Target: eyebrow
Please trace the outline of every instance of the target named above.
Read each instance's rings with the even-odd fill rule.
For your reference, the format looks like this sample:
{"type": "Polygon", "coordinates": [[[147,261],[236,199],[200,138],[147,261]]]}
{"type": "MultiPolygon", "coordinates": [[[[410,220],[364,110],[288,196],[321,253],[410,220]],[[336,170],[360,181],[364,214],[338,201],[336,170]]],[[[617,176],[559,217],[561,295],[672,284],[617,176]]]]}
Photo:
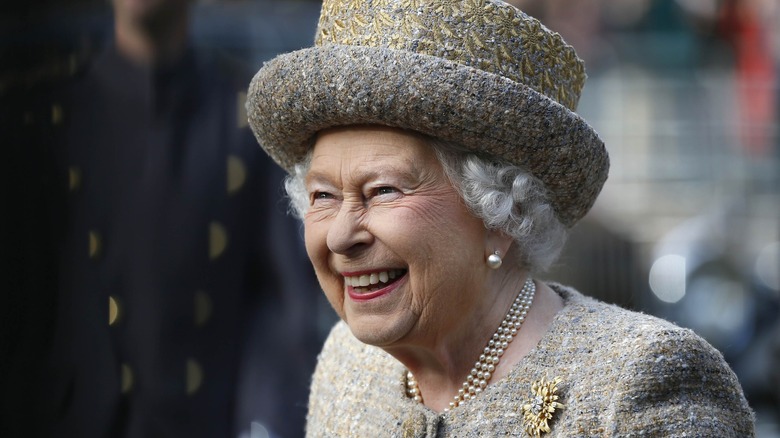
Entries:
{"type": "MultiPolygon", "coordinates": [[[[417,164],[413,160],[405,159],[398,165],[389,163],[376,166],[362,166],[355,170],[349,177],[359,180],[369,180],[378,178],[381,174],[385,173],[388,169],[398,175],[404,175],[403,179],[409,180],[408,176],[414,175],[418,175],[422,173],[417,164]]],[[[318,172],[316,169],[310,168],[306,175],[305,182],[310,183],[332,184],[332,180],[328,177],[328,173],[324,172],[318,172]]]]}
{"type": "Polygon", "coordinates": [[[361,167],[354,172],[352,176],[360,180],[372,180],[378,178],[381,174],[389,172],[393,173],[396,175],[401,175],[404,179],[408,179],[407,176],[417,174],[416,169],[413,163],[410,162],[403,166],[389,164],[367,168],[361,167]]]}

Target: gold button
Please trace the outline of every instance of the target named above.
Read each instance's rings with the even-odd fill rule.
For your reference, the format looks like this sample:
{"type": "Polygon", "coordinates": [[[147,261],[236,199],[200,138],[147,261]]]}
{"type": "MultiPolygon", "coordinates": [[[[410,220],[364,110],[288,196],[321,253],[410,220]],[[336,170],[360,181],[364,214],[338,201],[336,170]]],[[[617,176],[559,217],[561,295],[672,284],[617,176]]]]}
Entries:
{"type": "Polygon", "coordinates": [[[121,393],[125,394],[129,393],[132,389],[134,384],[134,378],[132,370],[128,364],[123,363],[121,366],[121,393]]]}
{"type": "Polygon", "coordinates": [[[211,260],[215,260],[223,254],[227,246],[228,240],[227,231],[223,225],[215,221],[210,223],[209,228],[209,256],[211,260]]]}
{"type": "Polygon", "coordinates": [[[119,321],[121,314],[120,308],[119,304],[118,299],[112,296],[109,296],[109,326],[113,326],[119,321]]]}
{"type": "Polygon", "coordinates": [[[202,291],[196,291],[194,297],[194,321],[196,326],[201,326],[205,324],[211,316],[212,308],[212,302],[208,294],[202,291]]]}
{"type": "Polygon", "coordinates": [[[57,125],[61,124],[63,117],[63,112],[62,107],[58,104],[53,104],[52,107],[51,117],[52,123],[53,125],[57,125]]]}
{"type": "Polygon", "coordinates": [[[248,121],[246,105],[247,97],[247,93],[243,91],[237,93],[237,124],[238,128],[243,128],[248,126],[248,121]]]}
{"type": "Polygon", "coordinates": [[[97,258],[101,254],[102,250],[102,243],[100,235],[97,231],[91,230],[88,235],[89,237],[89,244],[88,249],[89,253],[89,257],[93,259],[97,258]]]}
{"type": "Polygon", "coordinates": [[[201,385],[203,380],[203,371],[201,366],[195,359],[189,358],[186,363],[186,390],[188,395],[192,395],[197,392],[201,385]]]}
{"type": "Polygon", "coordinates": [[[71,166],[68,171],[69,190],[72,192],[80,188],[82,178],[81,174],[81,170],[77,167],[71,166]]]}
{"type": "Polygon", "coordinates": [[[231,195],[239,191],[245,182],[247,173],[245,164],[241,158],[230,154],[227,158],[227,192],[231,195]]]}

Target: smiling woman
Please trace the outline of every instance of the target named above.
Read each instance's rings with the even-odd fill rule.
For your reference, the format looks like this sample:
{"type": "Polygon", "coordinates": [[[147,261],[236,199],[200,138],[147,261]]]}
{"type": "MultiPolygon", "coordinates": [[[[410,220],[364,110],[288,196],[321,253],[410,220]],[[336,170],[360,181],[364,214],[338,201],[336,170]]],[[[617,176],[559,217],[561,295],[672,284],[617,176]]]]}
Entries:
{"type": "Polygon", "coordinates": [[[595,131],[573,112],[584,80],[582,63],[560,37],[513,7],[495,0],[348,1],[325,0],[315,47],[278,57],[260,69],[250,87],[248,106],[251,126],[264,150],[290,173],[286,186],[294,207],[304,222],[306,249],[325,295],[341,318],[324,346],[312,383],[307,428],[308,436],[550,436],[751,436],[752,416],[733,373],[718,352],[691,332],[661,320],[603,304],[562,286],[532,279],[557,259],[569,228],[588,212],[606,179],[609,158],[595,131]]]}
{"type": "MultiPolygon", "coordinates": [[[[341,318],[349,324],[357,338],[372,345],[392,346],[400,342],[423,343],[420,338],[434,334],[441,328],[455,327],[457,321],[447,321],[468,313],[483,315],[488,313],[495,298],[477,300],[477,296],[459,292],[484,289],[499,291],[497,287],[484,287],[486,271],[479,276],[470,266],[481,263],[502,238],[497,234],[489,232],[481,221],[469,213],[438,162],[435,153],[418,136],[395,129],[379,127],[354,127],[327,130],[318,136],[306,181],[310,204],[304,220],[306,247],[327,297],[341,318]],[[380,288],[353,287],[353,279],[370,283],[370,277],[389,271],[396,274],[394,280],[380,288]],[[438,312],[449,302],[453,312],[438,312]]],[[[462,339],[451,339],[456,343],[469,342],[462,339]]],[[[438,340],[434,338],[427,341],[433,344],[438,340]]]]}

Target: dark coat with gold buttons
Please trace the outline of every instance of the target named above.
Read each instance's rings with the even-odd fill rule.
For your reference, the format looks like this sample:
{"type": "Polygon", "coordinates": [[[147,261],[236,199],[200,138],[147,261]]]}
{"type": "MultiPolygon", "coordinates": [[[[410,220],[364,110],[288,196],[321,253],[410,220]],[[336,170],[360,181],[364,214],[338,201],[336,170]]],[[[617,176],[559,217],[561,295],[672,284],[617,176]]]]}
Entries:
{"type": "Polygon", "coordinates": [[[245,124],[243,97],[248,78],[223,59],[190,50],[174,62],[153,68],[135,66],[110,49],[101,55],[78,81],[51,95],[51,142],[43,141],[49,176],[39,185],[44,196],[35,215],[47,215],[45,236],[38,238],[55,255],[37,270],[54,290],[48,307],[53,321],[38,359],[43,360],[39,424],[30,426],[58,436],[100,437],[107,436],[153,437],[157,436],[226,437],[249,425],[235,425],[237,387],[248,366],[244,358],[250,327],[268,339],[251,340],[268,349],[267,362],[259,365],[268,380],[299,376],[273,396],[275,405],[289,406],[282,418],[268,418],[265,427],[288,436],[301,430],[308,374],[312,366],[317,337],[312,335],[314,318],[282,321],[290,326],[264,326],[258,315],[296,315],[318,295],[299,242],[298,225],[286,216],[281,186],[282,173],[257,146],[245,124]]]}

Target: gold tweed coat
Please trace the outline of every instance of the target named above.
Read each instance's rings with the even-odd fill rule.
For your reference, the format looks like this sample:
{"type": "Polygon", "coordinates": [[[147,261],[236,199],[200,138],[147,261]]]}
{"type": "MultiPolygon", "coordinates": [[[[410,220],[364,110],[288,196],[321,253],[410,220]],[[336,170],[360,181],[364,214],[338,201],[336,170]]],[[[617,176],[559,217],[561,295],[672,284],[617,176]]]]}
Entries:
{"type": "Polygon", "coordinates": [[[625,310],[584,296],[572,289],[552,284],[552,288],[564,299],[565,306],[556,316],[548,332],[536,347],[506,377],[489,385],[482,394],[448,413],[439,414],[406,397],[403,384],[404,366],[379,348],[368,346],[356,340],[342,321],[334,327],[319,358],[312,385],[306,431],[308,437],[476,437],[525,436],[522,406],[533,399],[532,383],[543,378],[562,377],[557,392],[565,408],[554,412],[550,432],[541,437],[612,437],[635,436],[670,437],[754,437],[753,416],[735,376],[719,352],[691,331],[654,317],[625,310]]]}

